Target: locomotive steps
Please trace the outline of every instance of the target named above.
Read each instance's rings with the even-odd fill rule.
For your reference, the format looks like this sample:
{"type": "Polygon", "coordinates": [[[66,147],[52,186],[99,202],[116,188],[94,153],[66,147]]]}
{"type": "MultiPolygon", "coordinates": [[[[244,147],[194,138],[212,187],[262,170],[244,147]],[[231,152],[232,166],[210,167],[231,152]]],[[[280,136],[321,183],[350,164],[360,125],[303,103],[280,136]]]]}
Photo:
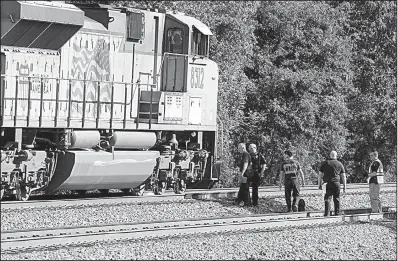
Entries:
{"type": "Polygon", "coordinates": [[[323,217],[323,212],[307,212],[285,213],[267,214],[243,216],[231,217],[221,217],[201,219],[176,220],[152,222],[99,225],[94,226],[64,227],[48,229],[17,230],[13,231],[2,231],[1,239],[2,253],[18,251],[27,251],[39,248],[57,247],[77,245],[93,243],[103,241],[117,241],[148,238],[159,238],[179,235],[177,236],[199,233],[219,233],[236,232],[242,230],[253,230],[253,231],[282,229],[288,227],[301,227],[348,222],[377,220],[385,218],[396,218],[396,208],[390,207],[383,208],[384,213],[369,213],[370,209],[350,209],[342,210],[342,215],[336,216],[323,217]]]}

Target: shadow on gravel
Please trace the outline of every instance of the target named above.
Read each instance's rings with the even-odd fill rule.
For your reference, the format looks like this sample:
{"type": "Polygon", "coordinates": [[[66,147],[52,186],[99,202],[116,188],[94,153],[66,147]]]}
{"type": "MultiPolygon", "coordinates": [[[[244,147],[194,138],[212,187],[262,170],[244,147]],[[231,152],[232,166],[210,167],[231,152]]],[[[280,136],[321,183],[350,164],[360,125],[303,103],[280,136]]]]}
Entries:
{"type": "Polygon", "coordinates": [[[397,234],[397,220],[391,219],[382,219],[384,220],[376,221],[372,224],[377,225],[383,227],[385,227],[389,229],[391,233],[396,234],[397,234]]]}
{"type": "MultiPolygon", "coordinates": [[[[76,193],[74,193],[70,191],[66,191],[56,192],[56,194],[43,194],[42,192],[38,192],[38,194],[32,194],[29,198],[30,201],[37,200],[55,200],[76,199],[93,198],[112,197],[131,196],[132,194],[120,192],[120,191],[111,192],[111,193],[105,195],[95,190],[96,191],[91,191],[87,192],[84,196],[81,196],[76,193]]],[[[1,200],[4,201],[15,201],[15,199],[8,195],[7,195],[1,200]]]]}
{"type": "MultiPolygon", "coordinates": [[[[246,210],[253,214],[257,214],[278,213],[286,213],[286,204],[284,198],[278,197],[272,198],[271,196],[266,198],[259,198],[258,206],[254,207],[255,206],[246,206],[240,207],[236,202],[236,198],[232,198],[210,199],[197,199],[200,201],[207,201],[215,202],[219,203],[222,207],[229,208],[242,208],[246,210]]],[[[312,211],[317,209],[310,207],[306,207],[306,211],[312,211]]]]}

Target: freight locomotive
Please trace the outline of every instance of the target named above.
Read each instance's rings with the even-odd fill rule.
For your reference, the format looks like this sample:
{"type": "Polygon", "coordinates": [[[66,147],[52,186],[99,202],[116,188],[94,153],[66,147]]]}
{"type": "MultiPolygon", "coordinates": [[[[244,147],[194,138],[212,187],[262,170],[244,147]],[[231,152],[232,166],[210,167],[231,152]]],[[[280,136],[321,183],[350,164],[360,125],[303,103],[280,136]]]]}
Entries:
{"type": "Polygon", "coordinates": [[[198,20],[185,14],[163,10],[120,7],[98,4],[68,4],[62,1],[1,1],[1,79],[0,102],[1,196],[10,195],[21,201],[27,200],[33,191],[43,191],[47,193],[63,190],[70,190],[83,195],[89,190],[98,190],[103,193],[108,193],[110,189],[119,189],[126,193],[141,195],[149,186],[155,194],[161,194],[167,189],[173,189],[175,193],[184,192],[186,188],[210,188],[218,181],[220,168],[219,154],[217,150],[221,123],[217,117],[218,65],[209,58],[209,38],[212,34],[208,27],[198,20]]]}

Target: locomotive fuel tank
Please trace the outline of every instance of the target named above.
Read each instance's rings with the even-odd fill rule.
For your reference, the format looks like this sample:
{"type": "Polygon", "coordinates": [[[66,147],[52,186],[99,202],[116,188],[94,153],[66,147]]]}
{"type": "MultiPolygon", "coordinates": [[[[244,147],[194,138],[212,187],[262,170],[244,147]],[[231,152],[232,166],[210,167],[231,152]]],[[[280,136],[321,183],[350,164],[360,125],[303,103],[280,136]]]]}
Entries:
{"type": "Polygon", "coordinates": [[[110,140],[110,146],[114,146],[115,148],[122,149],[148,149],[152,147],[156,142],[156,134],[153,132],[131,132],[115,131],[112,136],[110,140]]]}
{"type": "Polygon", "coordinates": [[[100,133],[97,131],[73,131],[71,137],[71,144],[70,148],[92,148],[98,144],[100,140],[100,133]]]}

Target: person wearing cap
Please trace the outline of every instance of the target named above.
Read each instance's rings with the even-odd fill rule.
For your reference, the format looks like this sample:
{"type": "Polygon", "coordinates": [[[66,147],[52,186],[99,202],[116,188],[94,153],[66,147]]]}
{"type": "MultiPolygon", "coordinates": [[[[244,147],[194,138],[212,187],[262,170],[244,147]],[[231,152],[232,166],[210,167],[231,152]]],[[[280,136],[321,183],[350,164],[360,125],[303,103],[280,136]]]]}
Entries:
{"type": "Polygon", "coordinates": [[[257,151],[257,146],[254,144],[250,144],[249,147],[250,156],[251,160],[251,164],[252,174],[250,179],[252,187],[252,196],[253,206],[257,206],[258,204],[258,189],[259,187],[261,182],[261,178],[264,174],[264,172],[266,168],[266,164],[265,159],[263,155],[257,151]]]}
{"type": "Polygon", "coordinates": [[[285,189],[285,198],[287,206],[287,212],[297,212],[298,210],[297,204],[298,204],[300,194],[300,187],[297,178],[297,174],[301,174],[300,175],[302,181],[302,185],[305,186],[304,174],[301,169],[300,165],[297,161],[293,159],[293,153],[289,150],[284,151],[284,160],[281,166],[280,173],[280,179],[279,188],[281,188],[283,182],[285,189]],[[291,199],[292,195],[293,191],[293,203],[291,199]]]}
{"type": "Polygon", "coordinates": [[[324,216],[330,216],[330,210],[331,199],[333,196],[334,207],[335,211],[335,215],[340,215],[340,178],[343,182],[343,193],[346,189],[346,178],[344,166],[341,162],[337,160],[337,151],[331,151],[328,160],[324,161],[321,165],[319,171],[318,181],[319,189],[322,189],[322,184],[326,182],[326,192],[324,197],[325,205],[325,212],[324,216]],[[323,179],[323,183],[321,182],[323,179]]]}
{"type": "Polygon", "coordinates": [[[384,181],[384,179],[383,166],[381,162],[378,158],[378,153],[379,152],[375,151],[370,153],[371,164],[370,164],[368,173],[366,173],[367,181],[369,183],[370,201],[373,214],[374,213],[381,213],[382,211],[381,203],[379,195],[380,191],[380,186],[384,181]]]}
{"type": "Polygon", "coordinates": [[[246,147],[245,143],[241,143],[239,144],[238,145],[238,151],[240,154],[239,166],[240,174],[239,176],[240,186],[238,194],[237,202],[240,206],[249,205],[250,205],[250,200],[249,183],[247,179],[247,175],[248,167],[250,163],[250,154],[246,151],[246,147]]]}

